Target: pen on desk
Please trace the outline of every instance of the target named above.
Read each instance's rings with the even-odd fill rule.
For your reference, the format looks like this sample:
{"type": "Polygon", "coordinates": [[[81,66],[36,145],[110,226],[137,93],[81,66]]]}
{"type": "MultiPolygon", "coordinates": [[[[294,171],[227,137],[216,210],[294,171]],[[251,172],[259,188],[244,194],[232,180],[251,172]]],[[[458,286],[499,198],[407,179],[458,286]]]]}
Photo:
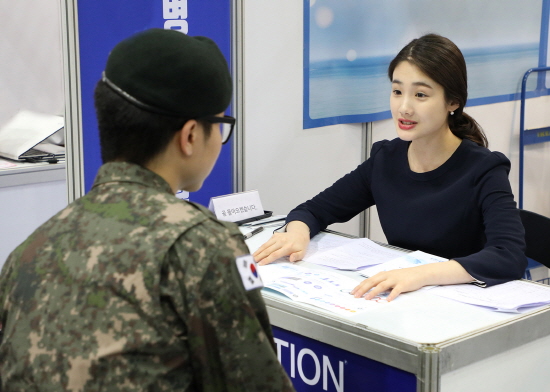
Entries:
{"type": "Polygon", "coordinates": [[[246,223],[241,226],[245,227],[251,227],[259,225],[265,225],[270,224],[274,222],[277,222],[286,220],[286,216],[283,217],[275,219],[271,219],[269,218],[263,219],[258,222],[254,222],[246,223]]]}
{"type": "Polygon", "coordinates": [[[264,227],[258,227],[252,231],[243,235],[243,238],[246,240],[259,233],[263,231],[264,229],[264,227]]]}

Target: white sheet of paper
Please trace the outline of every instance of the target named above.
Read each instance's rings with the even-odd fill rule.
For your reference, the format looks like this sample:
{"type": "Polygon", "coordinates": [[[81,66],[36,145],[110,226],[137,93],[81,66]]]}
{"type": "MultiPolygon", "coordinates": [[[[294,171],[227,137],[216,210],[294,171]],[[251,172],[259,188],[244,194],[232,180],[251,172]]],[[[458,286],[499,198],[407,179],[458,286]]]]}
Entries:
{"type": "Polygon", "coordinates": [[[388,271],[397,269],[408,268],[443,261],[447,261],[448,259],[443,258],[420,251],[416,251],[401,256],[381,264],[361,270],[359,273],[363,276],[370,277],[380,272],[388,271]]]}
{"type": "Polygon", "coordinates": [[[303,260],[316,264],[344,270],[356,270],[367,266],[379,264],[393,259],[399,256],[401,252],[381,246],[370,240],[365,238],[358,239],[348,239],[339,244],[329,244],[324,239],[320,242],[316,251],[310,255],[306,254],[303,260]]]}
{"type": "Polygon", "coordinates": [[[304,259],[309,258],[313,256],[319,252],[324,252],[335,248],[349,243],[355,239],[342,236],[331,235],[331,234],[321,232],[311,239],[304,259]]]}
{"type": "Polygon", "coordinates": [[[13,162],[4,160],[0,158],[0,169],[14,168],[17,167],[17,164],[13,162]]]}
{"type": "Polygon", "coordinates": [[[430,294],[437,295],[465,303],[492,308],[493,310],[505,312],[520,312],[520,308],[526,308],[540,306],[550,304],[550,286],[536,284],[524,281],[516,280],[487,288],[483,288],[469,284],[439,286],[429,291],[430,294]]]}

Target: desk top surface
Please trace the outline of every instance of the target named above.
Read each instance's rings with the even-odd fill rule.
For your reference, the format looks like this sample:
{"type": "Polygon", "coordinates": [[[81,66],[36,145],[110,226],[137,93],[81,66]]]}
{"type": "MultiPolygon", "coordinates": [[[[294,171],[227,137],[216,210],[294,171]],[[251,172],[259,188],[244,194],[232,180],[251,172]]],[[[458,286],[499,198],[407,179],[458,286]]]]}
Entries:
{"type": "Polygon", "coordinates": [[[55,164],[51,164],[47,162],[29,163],[25,162],[21,162],[0,158],[0,175],[9,175],[25,173],[30,172],[50,170],[65,170],[65,162],[66,161],[62,160],[55,164]]]}
{"type": "Polygon", "coordinates": [[[52,164],[45,162],[34,163],[18,162],[0,158],[0,188],[16,186],[26,186],[44,182],[59,181],[66,181],[66,165],[65,161],[59,161],[58,163],[52,164]]]}
{"type": "MultiPolygon", "coordinates": [[[[390,303],[382,303],[377,307],[352,316],[341,316],[307,304],[296,302],[281,294],[264,290],[264,297],[287,304],[296,308],[312,311],[331,320],[338,320],[387,335],[418,344],[439,344],[501,325],[518,320],[541,311],[550,311],[550,306],[546,306],[535,308],[528,312],[519,314],[498,312],[432,295],[424,291],[420,291],[403,294],[390,303]]],[[[364,279],[358,272],[350,271],[340,271],[310,263],[301,260],[298,264],[304,267],[324,270],[345,275],[359,281],[364,279]]],[[[272,229],[263,232],[246,241],[252,252],[271,237],[272,229]]],[[[335,235],[324,233],[319,235],[335,235]]]]}

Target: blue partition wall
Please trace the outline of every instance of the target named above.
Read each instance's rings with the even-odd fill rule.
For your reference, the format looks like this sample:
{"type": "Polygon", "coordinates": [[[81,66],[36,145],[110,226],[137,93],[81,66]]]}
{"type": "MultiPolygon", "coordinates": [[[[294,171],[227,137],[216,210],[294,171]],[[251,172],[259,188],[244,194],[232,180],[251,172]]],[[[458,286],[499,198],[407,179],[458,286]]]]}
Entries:
{"type": "MultiPolygon", "coordinates": [[[[86,192],[90,189],[101,162],[98,132],[93,103],[93,90],[103,71],[109,51],[121,40],[137,32],[150,28],[169,28],[183,31],[192,36],[201,35],[213,39],[220,47],[230,65],[230,33],[231,29],[230,14],[230,0],[211,0],[207,2],[192,0],[82,0],[78,2],[78,20],[80,55],[80,73],[82,97],[82,115],[84,182],[86,192]]],[[[231,143],[224,145],[217,164],[201,190],[190,195],[190,200],[207,205],[210,197],[232,192],[231,153],[231,143]]]]}

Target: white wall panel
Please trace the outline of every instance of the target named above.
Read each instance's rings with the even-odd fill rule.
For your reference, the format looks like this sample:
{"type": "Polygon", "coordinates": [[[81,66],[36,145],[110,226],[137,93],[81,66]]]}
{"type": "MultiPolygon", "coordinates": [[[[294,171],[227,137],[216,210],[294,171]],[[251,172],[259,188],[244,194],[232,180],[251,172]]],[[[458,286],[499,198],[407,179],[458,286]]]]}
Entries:
{"type": "Polygon", "coordinates": [[[4,123],[20,109],[25,109],[54,114],[63,115],[64,111],[63,72],[61,38],[60,0],[20,0],[14,1],[0,0],[0,13],[2,20],[0,27],[0,51],[2,58],[0,65],[0,124],[4,123]]]}
{"type": "MultiPolygon", "coordinates": [[[[285,214],[298,204],[312,197],[358,165],[361,159],[361,124],[333,126],[304,130],[302,126],[303,94],[303,2],[294,0],[275,1],[244,1],[244,109],[244,164],[245,168],[244,189],[258,189],[265,209],[272,210],[279,214],[285,214]]],[[[333,228],[353,234],[359,234],[359,221],[356,217],[352,222],[333,228]]]]}

